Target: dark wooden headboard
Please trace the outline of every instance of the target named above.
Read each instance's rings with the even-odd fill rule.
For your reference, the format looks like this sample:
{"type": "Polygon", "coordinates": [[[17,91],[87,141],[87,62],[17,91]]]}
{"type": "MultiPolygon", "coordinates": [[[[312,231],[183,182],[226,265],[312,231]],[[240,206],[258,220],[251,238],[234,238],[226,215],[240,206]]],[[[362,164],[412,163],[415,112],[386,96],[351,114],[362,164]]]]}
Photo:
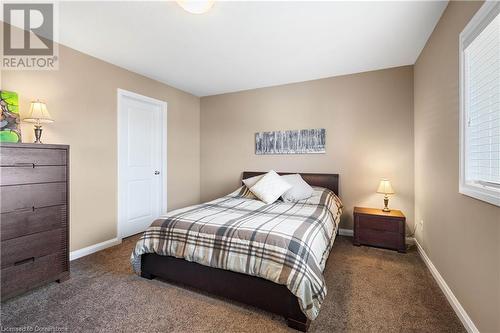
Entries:
{"type": "MultiPolygon", "coordinates": [[[[299,173],[304,180],[311,186],[318,186],[330,189],[332,191],[339,196],[339,174],[334,174],[312,173],[299,173]]],[[[243,174],[242,179],[246,179],[258,175],[264,174],[267,172],[262,172],[244,171],[243,174]]],[[[294,174],[289,172],[277,172],[281,175],[294,174]]]]}

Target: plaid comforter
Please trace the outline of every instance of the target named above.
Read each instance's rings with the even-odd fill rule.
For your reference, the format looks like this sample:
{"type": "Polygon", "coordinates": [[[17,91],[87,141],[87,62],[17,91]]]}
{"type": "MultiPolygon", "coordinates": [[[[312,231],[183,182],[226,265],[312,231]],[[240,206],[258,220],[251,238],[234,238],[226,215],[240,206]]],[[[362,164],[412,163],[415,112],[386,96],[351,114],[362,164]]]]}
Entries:
{"type": "Polygon", "coordinates": [[[341,202],[334,193],[326,189],[316,187],[313,197],[304,201],[293,203],[287,203],[280,201],[267,205],[256,199],[244,186],[233,193],[210,202],[173,211],[153,222],[137,243],[131,257],[131,262],[135,272],[141,273],[141,254],[150,253],[172,256],[204,265],[260,277],[286,286],[298,299],[302,310],[308,318],[313,319],[317,316],[322,302],[326,296],[327,290],[322,272],[334,240],[341,212],[341,202]]]}

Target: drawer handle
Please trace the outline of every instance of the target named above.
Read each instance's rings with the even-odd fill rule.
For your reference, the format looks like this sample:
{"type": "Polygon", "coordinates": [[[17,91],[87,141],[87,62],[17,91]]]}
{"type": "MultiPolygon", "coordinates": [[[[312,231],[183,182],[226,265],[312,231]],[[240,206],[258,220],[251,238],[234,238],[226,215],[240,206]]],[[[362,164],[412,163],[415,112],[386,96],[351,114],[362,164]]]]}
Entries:
{"type": "Polygon", "coordinates": [[[24,167],[28,167],[35,168],[35,163],[14,163],[15,166],[24,167]]]}
{"type": "Polygon", "coordinates": [[[22,265],[27,263],[34,262],[35,258],[36,257],[32,257],[19,261],[15,262],[14,265],[15,266],[22,265]]]}
{"type": "Polygon", "coordinates": [[[18,213],[25,212],[31,212],[35,210],[35,207],[34,206],[30,207],[20,208],[13,210],[18,213]]]}

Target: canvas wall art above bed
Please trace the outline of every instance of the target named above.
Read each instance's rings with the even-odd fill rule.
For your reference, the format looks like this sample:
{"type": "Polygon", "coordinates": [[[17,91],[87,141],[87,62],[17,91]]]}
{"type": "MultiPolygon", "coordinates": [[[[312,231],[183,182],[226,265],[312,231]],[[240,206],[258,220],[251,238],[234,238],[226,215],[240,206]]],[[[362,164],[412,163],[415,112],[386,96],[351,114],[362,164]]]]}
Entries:
{"type": "Polygon", "coordinates": [[[300,154],[325,153],[326,131],[323,127],[319,129],[314,129],[292,130],[282,131],[260,132],[255,134],[255,152],[257,155],[276,154],[300,154]]]}

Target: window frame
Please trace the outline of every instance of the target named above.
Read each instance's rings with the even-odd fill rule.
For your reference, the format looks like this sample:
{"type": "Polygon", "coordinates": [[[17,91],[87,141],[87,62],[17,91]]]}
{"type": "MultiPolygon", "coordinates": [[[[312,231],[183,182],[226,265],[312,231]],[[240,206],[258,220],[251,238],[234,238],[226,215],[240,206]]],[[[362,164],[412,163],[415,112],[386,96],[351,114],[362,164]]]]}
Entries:
{"type": "Polygon", "coordinates": [[[500,2],[494,1],[486,1],[477,12],[459,35],[459,108],[460,112],[459,119],[459,136],[460,140],[459,145],[460,162],[459,179],[459,193],[484,201],[500,207],[500,189],[483,184],[467,182],[466,173],[466,152],[467,146],[466,142],[467,124],[467,113],[465,99],[467,95],[465,89],[465,49],[484,29],[500,12],[500,2]]]}

